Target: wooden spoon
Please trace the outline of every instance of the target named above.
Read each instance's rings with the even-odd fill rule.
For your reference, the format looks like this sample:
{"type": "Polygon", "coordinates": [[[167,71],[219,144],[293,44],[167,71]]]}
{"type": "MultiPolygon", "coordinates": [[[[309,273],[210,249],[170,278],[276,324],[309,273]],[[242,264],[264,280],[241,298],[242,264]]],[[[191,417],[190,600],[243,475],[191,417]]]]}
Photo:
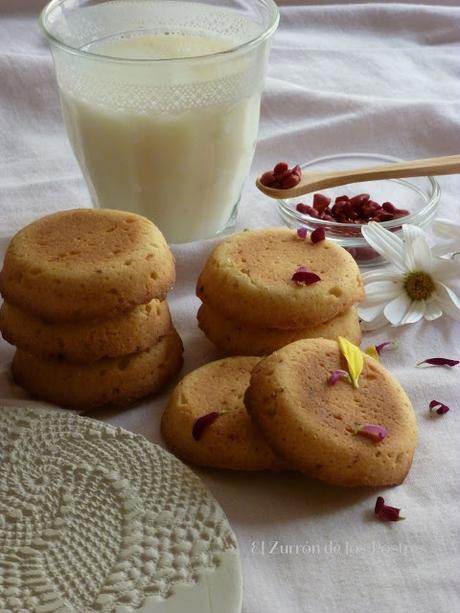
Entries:
{"type": "Polygon", "coordinates": [[[292,188],[283,189],[267,187],[260,182],[260,176],[256,181],[257,188],[270,198],[282,199],[295,198],[307,193],[321,189],[343,185],[356,182],[383,179],[436,175],[443,175],[460,173],[460,154],[455,155],[424,159],[407,162],[406,161],[362,168],[355,168],[347,170],[333,171],[303,171],[300,182],[292,188]]]}

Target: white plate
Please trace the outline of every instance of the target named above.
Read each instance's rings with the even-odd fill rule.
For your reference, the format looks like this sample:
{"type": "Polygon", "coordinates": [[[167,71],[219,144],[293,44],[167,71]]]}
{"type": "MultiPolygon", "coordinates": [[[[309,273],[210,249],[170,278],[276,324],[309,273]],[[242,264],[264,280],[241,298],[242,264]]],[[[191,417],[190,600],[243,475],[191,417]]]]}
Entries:
{"type": "Polygon", "coordinates": [[[0,610],[46,613],[62,611],[84,613],[95,611],[125,613],[136,611],[166,613],[240,613],[242,588],[239,554],[235,537],[221,508],[195,475],[176,458],[139,435],[67,412],[35,407],[15,407],[20,401],[0,403],[0,610]]]}

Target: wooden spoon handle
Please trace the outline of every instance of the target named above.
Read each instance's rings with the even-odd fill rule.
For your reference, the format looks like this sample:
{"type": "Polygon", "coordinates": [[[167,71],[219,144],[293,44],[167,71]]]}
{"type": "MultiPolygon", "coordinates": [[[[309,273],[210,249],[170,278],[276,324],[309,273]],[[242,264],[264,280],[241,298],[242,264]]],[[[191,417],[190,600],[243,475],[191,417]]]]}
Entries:
{"type": "Polygon", "coordinates": [[[326,179],[330,177],[331,181],[330,186],[340,185],[345,183],[344,178],[347,182],[370,181],[385,178],[395,178],[412,177],[430,175],[442,175],[460,173],[460,155],[456,155],[439,157],[406,162],[406,161],[382,165],[336,172],[335,171],[318,173],[317,178],[326,179]],[[333,179],[337,178],[337,184],[333,179]]]}
{"type": "Polygon", "coordinates": [[[285,199],[297,197],[318,190],[347,184],[362,181],[432,175],[443,175],[460,173],[460,154],[412,161],[405,161],[376,166],[338,171],[326,171],[322,172],[306,171],[302,176],[300,183],[291,188],[284,189],[269,187],[262,184],[259,177],[256,182],[258,189],[271,198],[278,198],[285,199]]]}

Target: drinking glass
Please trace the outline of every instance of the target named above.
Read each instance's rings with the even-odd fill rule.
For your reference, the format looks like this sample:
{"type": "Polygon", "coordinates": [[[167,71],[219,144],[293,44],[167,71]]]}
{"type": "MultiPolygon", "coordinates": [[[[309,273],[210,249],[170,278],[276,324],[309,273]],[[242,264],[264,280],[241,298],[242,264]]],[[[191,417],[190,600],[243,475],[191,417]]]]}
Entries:
{"type": "Polygon", "coordinates": [[[86,181],[94,206],[132,211],[146,216],[160,228],[169,242],[185,242],[217,235],[234,222],[244,181],[247,177],[256,145],[261,97],[266,69],[269,42],[278,25],[279,15],[276,5],[272,0],[65,0],[52,0],[42,12],[41,23],[50,43],[54,61],[64,120],[72,147],[86,181]]]}

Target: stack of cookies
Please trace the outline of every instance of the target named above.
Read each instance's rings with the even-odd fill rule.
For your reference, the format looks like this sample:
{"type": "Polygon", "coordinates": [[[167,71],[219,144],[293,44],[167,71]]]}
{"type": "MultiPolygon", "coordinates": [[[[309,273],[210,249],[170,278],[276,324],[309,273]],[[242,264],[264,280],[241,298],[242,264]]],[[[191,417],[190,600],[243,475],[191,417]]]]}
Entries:
{"type": "Polygon", "coordinates": [[[17,347],[12,366],[15,380],[37,398],[84,412],[105,405],[124,406],[158,390],[176,374],[182,365],[183,345],[171,321],[166,297],[175,280],[175,264],[173,256],[158,228],[144,217],[124,212],[109,210],[77,209],[53,214],[40,219],[19,231],[13,238],[6,252],[3,269],[0,274],[0,290],[5,301],[0,310],[0,329],[4,338],[17,347]]]}
{"type": "Polygon", "coordinates": [[[203,303],[198,312],[199,325],[206,335],[225,355],[267,355],[296,340],[307,338],[336,338],[340,335],[359,345],[361,338],[359,320],[354,305],[364,297],[361,275],[353,258],[341,247],[327,240],[313,243],[310,238],[299,238],[294,230],[284,229],[246,230],[232,236],[218,245],[210,255],[197,283],[197,294],[203,303]]]}
{"type": "Polygon", "coordinates": [[[416,418],[409,399],[395,378],[374,358],[363,353],[358,388],[344,376],[331,385],[331,373],[348,367],[337,341],[326,339],[305,339],[290,344],[262,359],[255,357],[230,357],[210,363],[188,374],[177,386],[162,417],[161,430],[168,447],[181,459],[197,465],[238,470],[296,470],[329,483],[344,486],[382,486],[402,483],[410,468],[417,440],[416,418]],[[378,430],[381,436],[368,438],[365,426],[372,431],[378,430]]]}

